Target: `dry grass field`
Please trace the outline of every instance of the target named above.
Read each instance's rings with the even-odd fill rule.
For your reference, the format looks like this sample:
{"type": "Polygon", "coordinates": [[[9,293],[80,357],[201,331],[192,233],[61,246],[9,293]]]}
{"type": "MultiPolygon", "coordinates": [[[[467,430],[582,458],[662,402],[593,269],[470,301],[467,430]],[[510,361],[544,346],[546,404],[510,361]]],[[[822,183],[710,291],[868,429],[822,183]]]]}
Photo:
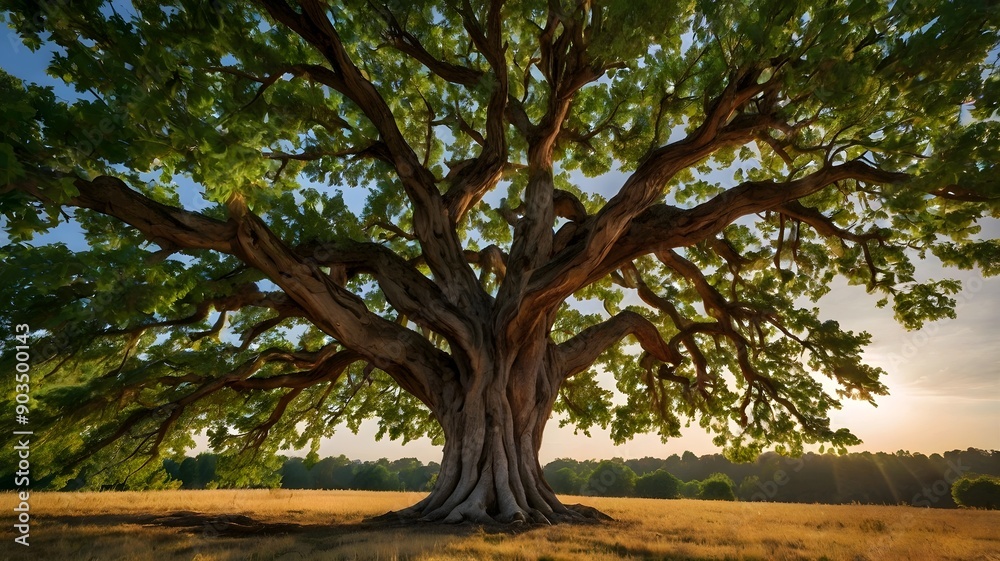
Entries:
{"type": "MultiPolygon", "coordinates": [[[[359,559],[453,560],[457,559],[564,560],[649,559],[682,560],[706,559],[895,561],[942,560],[1000,561],[1000,512],[939,510],[906,507],[805,505],[575,497],[564,497],[564,501],[590,504],[613,516],[617,521],[583,526],[558,525],[515,532],[501,532],[468,525],[443,528],[435,526],[384,527],[361,524],[366,517],[407,506],[420,498],[418,493],[265,490],[247,491],[220,490],[104,493],[33,493],[30,548],[16,545],[8,522],[0,558],[68,561],[113,560],[279,561],[359,559]]],[[[15,504],[12,493],[1,495],[6,506],[15,504]]],[[[12,505],[3,508],[11,519],[12,505]]]]}

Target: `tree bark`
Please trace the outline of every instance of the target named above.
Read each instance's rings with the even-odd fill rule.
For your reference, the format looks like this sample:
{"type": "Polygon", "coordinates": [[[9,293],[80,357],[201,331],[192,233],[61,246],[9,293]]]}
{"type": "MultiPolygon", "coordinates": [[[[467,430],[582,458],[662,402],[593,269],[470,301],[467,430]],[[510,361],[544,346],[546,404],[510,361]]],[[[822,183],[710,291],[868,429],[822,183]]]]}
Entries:
{"type": "Polygon", "coordinates": [[[579,522],[611,518],[590,507],[562,504],[544,479],[538,456],[545,425],[551,414],[561,376],[554,345],[544,345],[542,353],[520,353],[519,358],[531,357],[532,365],[526,368],[518,358],[490,362],[487,369],[461,380],[454,380],[441,392],[446,395],[454,393],[456,398],[447,402],[446,408],[434,412],[444,429],[445,443],[441,468],[432,491],[425,499],[405,510],[387,515],[391,518],[449,523],[470,522],[487,524],[579,522]]]}

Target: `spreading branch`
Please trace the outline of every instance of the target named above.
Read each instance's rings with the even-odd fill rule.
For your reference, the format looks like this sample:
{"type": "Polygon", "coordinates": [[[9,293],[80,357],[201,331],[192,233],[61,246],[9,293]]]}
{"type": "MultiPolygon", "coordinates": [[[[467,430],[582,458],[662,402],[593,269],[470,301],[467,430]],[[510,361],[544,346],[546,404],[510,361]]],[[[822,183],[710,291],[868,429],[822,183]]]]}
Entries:
{"type": "Polygon", "coordinates": [[[482,307],[486,306],[486,295],[480,291],[474,275],[464,260],[462,248],[447,212],[447,206],[437,188],[434,177],[421,161],[400,130],[391,109],[376,87],[352,61],[327,13],[327,7],[315,0],[306,0],[301,3],[301,13],[296,11],[283,0],[260,0],[272,18],[290,29],[319,51],[332,68],[313,73],[318,80],[344,95],[358,106],[379,133],[405,192],[413,205],[414,213],[414,233],[420,241],[428,265],[443,282],[445,290],[453,302],[472,295],[474,300],[466,303],[471,306],[482,307]]]}
{"type": "MultiPolygon", "coordinates": [[[[665,204],[652,205],[632,222],[629,229],[597,265],[589,267],[583,280],[571,287],[570,293],[599,279],[639,256],[662,250],[694,245],[717,235],[727,226],[741,217],[760,213],[815,193],[839,181],[851,180],[859,182],[890,184],[905,181],[909,176],[901,173],[887,172],[858,161],[852,161],[844,164],[826,166],[804,177],[790,181],[749,181],[732,188],[693,208],[685,210],[665,204]]],[[[533,286],[554,286],[560,269],[554,267],[537,271],[533,286]]]]}
{"type": "Polygon", "coordinates": [[[633,222],[656,202],[668,180],[680,171],[707,157],[721,147],[742,144],[752,138],[756,131],[773,124],[774,120],[770,115],[736,115],[737,111],[756,95],[774,86],[773,81],[757,84],[758,71],[754,69],[735,75],[721,94],[709,105],[703,123],[686,138],[653,151],[626,181],[615,196],[587,221],[577,243],[569,245],[533,275],[523,303],[525,309],[550,309],[585,283],[593,263],[600,263],[630,228],[633,222]]]}
{"type": "Polygon", "coordinates": [[[58,199],[62,205],[91,209],[116,218],[136,228],[149,240],[165,248],[208,249],[229,253],[233,251],[232,242],[235,232],[234,225],[207,217],[199,213],[172,207],[155,201],[131,189],[119,178],[108,176],[99,176],[90,181],[80,178],[74,179],[73,184],[79,194],[65,200],[50,195],[54,182],[68,177],[50,172],[27,181],[8,184],[2,188],[2,192],[20,190],[46,203],[55,204],[54,199],[58,199]]]}
{"type": "Polygon", "coordinates": [[[557,352],[561,360],[563,380],[588,368],[602,353],[628,335],[634,336],[644,351],[660,362],[677,366],[682,360],[680,354],[663,340],[654,324],[640,314],[628,310],[617,314],[610,319],[584,330],[569,340],[559,345],[557,352]]]}
{"type": "Polygon", "coordinates": [[[370,312],[362,300],[337,284],[320,270],[317,263],[307,261],[296,254],[274,235],[260,219],[251,212],[240,198],[234,197],[229,203],[230,214],[237,225],[234,253],[244,261],[266,274],[307,313],[310,320],[319,328],[349,348],[363,354],[368,361],[390,374],[403,387],[429,405],[438,401],[431,380],[452,369],[451,361],[415,333],[370,312]]]}

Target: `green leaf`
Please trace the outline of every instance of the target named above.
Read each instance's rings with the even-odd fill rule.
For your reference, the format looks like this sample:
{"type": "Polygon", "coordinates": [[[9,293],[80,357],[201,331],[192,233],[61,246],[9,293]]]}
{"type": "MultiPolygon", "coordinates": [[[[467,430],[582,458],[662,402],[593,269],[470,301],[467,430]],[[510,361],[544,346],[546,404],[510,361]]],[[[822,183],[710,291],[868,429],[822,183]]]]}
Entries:
{"type": "Polygon", "coordinates": [[[0,185],[6,185],[24,177],[25,173],[23,168],[17,159],[12,146],[6,143],[0,143],[0,185]]]}

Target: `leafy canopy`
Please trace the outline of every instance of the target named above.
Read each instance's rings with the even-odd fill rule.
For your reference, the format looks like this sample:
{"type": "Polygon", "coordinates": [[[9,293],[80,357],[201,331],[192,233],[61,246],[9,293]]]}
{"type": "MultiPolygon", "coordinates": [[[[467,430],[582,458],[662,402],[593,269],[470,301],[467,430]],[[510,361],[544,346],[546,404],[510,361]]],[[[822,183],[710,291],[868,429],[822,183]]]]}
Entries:
{"type": "MultiPolygon", "coordinates": [[[[773,443],[799,453],[804,443],[827,442],[839,449],[858,442],[847,430],[829,427],[828,414],[842,399],[872,400],[885,392],[883,372],[860,361],[870,334],[847,332],[812,306],[837,275],[880,295],[907,328],[952,315],[959,283],[947,279],[918,281],[912,260],[931,254],[947,265],[1000,272],[1000,244],[977,235],[984,217],[997,218],[1000,76],[996,72],[999,8],[982,1],[2,2],[6,20],[30,50],[49,54],[48,75],[61,85],[28,83],[0,72],[0,213],[9,243],[0,250],[2,300],[13,304],[1,325],[33,328],[32,421],[46,435],[35,466],[92,465],[111,481],[152,469],[143,458],[156,451],[179,455],[203,432],[240,467],[236,452],[312,447],[340,425],[378,416],[381,435],[406,440],[442,430],[402,376],[333,326],[318,323],[281,277],[247,261],[214,231],[233,221],[235,200],[285,244],[355,295],[373,317],[418,335],[428,346],[458,357],[456,334],[419,313],[435,306],[403,306],[378,258],[436,284],[454,305],[461,301],[447,267],[441,269],[422,201],[444,198],[456,238],[491,300],[502,298],[504,282],[553,312],[544,328],[553,344],[571,345],[613,321],[652,327],[653,344],[602,347],[566,377],[554,410],[575,426],[609,427],[616,442],[657,431],[666,440],[694,419],[733,455],[746,457],[773,443]],[[539,190],[534,155],[548,149],[549,190],[539,190]],[[547,252],[517,261],[522,243],[548,238],[547,252]]],[[[11,341],[3,340],[3,370],[12,365],[11,341]]]]}

